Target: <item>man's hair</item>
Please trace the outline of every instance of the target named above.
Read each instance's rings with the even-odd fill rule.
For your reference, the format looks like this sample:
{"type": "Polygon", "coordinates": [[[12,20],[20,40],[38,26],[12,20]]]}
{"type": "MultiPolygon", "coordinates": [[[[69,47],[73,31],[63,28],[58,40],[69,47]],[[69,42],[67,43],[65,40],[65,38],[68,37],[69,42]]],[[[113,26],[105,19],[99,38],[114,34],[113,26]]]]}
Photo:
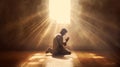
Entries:
{"type": "Polygon", "coordinates": [[[60,33],[66,33],[68,31],[64,28],[63,28],[60,33]]]}

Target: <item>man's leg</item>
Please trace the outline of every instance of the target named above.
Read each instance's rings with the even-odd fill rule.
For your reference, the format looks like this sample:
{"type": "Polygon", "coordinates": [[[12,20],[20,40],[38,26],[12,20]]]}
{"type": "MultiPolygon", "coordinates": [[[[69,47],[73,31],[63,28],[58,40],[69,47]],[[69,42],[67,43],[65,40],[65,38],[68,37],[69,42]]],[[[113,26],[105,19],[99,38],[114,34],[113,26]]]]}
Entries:
{"type": "Polygon", "coordinates": [[[64,56],[65,55],[70,55],[71,54],[70,50],[66,49],[63,51],[64,56]]]}
{"type": "Polygon", "coordinates": [[[46,51],[46,53],[53,53],[53,52],[52,48],[48,48],[46,51]]]}

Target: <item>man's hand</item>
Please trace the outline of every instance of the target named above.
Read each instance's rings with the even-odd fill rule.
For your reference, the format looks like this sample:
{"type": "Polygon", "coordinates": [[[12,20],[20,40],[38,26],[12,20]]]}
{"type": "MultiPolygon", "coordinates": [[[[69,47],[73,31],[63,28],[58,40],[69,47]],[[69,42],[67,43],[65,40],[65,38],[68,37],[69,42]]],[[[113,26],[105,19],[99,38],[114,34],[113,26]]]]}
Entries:
{"type": "Polygon", "coordinates": [[[66,43],[69,39],[69,38],[68,36],[65,40],[66,40],[66,43]]]}
{"type": "Polygon", "coordinates": [[[67,44],[68,39],[69,41],[69,37],[68,37],[65,39],[67,41],[62,44],[64,44],[65,47],[67,44]]]}

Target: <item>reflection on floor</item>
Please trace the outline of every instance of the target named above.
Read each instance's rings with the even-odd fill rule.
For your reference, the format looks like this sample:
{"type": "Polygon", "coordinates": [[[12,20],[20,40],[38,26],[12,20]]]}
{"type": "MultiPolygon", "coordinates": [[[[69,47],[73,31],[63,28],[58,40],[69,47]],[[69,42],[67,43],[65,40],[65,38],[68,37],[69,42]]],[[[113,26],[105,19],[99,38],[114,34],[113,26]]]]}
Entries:
{"type": "Polygon", "coordinates": [[[47,54],[47,55],[43,53],[37,53],[33,54],[30,58],[29,56],[29,59],[25,61],[25,62],[21,64],[21,67],[115,67],[116,64],[111,60],[103,56],[96,55],[95,53],[80,52],[73,52],[72,55],[67,55],[63,57],[55,57],[55,58],[50,55],[51,54],[47,54]]]}

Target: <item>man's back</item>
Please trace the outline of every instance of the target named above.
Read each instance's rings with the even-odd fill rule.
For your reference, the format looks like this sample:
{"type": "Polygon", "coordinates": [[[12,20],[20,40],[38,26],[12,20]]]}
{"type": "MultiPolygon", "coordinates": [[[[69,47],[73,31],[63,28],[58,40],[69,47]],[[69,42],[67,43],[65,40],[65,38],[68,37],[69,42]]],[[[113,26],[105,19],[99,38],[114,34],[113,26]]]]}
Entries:
{"type": "Polygon", "coordinates": [[[53,43],[53,53],[56,53],[54,54],[59,53],[64,50],[63,43],[63,37],[60,35],[58,35],[54,38],[53,43]]]}

